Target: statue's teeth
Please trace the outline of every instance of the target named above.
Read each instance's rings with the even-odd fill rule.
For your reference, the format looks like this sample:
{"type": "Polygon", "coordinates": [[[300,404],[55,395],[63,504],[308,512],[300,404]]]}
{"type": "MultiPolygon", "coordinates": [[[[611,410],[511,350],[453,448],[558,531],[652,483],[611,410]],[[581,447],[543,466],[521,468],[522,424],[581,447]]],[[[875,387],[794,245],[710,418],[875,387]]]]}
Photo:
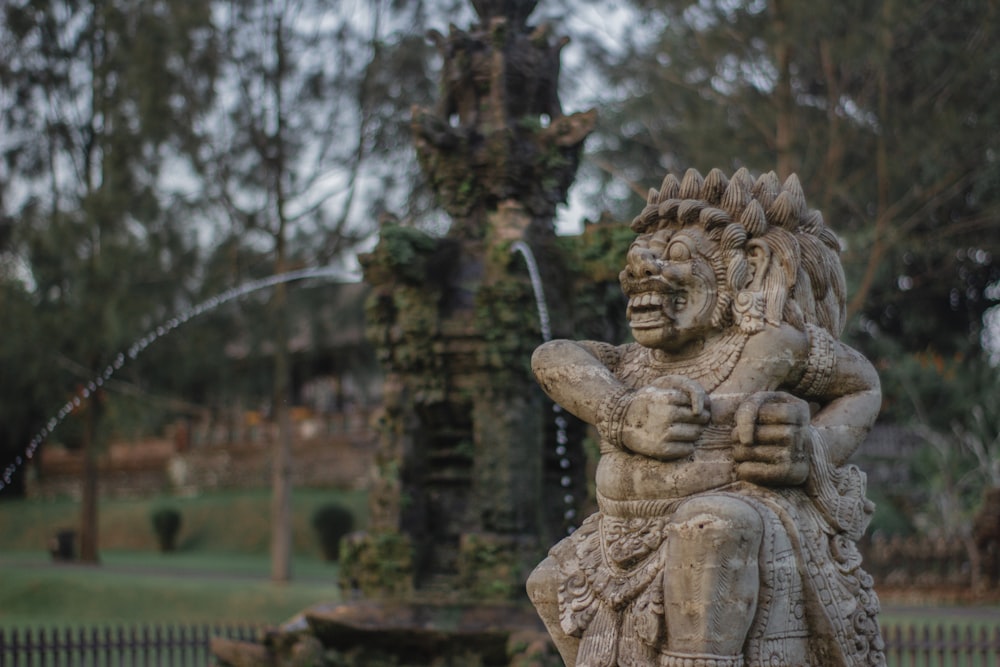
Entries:
{"type": "Polygon", "coordinates": [[[632,297],[629,301],[628,308],[660,307],[663,303],[663,295],[653,292],[648,292],[632,297]]]}

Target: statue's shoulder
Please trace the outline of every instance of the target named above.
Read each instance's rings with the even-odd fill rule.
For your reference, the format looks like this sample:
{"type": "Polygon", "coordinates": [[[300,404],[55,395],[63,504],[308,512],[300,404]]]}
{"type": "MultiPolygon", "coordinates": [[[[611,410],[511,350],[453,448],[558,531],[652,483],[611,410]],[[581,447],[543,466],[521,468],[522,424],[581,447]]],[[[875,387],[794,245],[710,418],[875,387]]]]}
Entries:
{"type": "Polygon", "coordinates": [[[810,338],[808,333],[787,323],[781,323],[777,325],[767,325],[760,331],[748,337],[745,347],[745,354],[749,353],[754,354],[765,352],[777,353],[784,355],[791,355],[797,359],[804,359],[809,350],[810,338]]]}
{"type": "Polygon", "coordinates": [[[806,369],[810,355],[811,341],[809,333],[786,323],[775,325],[768,325],[747,339],[740,360],[740,366],[758,369],[767,368],[773,379],[782,385],[796,385],[806,369]]]}
{"type": "Polygon", "coordinates": [[[616,369],[633,359],[644,349],[636,343],[617,345],[601,341],[584,340],[586,341],[578,341],[579,345],[585,349],[609,369],[616,369]]]}

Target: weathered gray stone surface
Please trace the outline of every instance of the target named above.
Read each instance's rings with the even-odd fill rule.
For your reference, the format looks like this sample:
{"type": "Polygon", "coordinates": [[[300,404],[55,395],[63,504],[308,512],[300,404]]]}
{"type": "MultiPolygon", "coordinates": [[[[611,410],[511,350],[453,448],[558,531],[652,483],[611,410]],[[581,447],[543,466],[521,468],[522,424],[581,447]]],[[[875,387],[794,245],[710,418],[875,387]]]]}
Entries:
{"type": "Polygon", "coordinates": [[[865,475],[846,462],[872,426],[880,406],[879,380],[871,364],[838,339],[845,320],[845,285],[837,240],[818,212],[808,209],[796,176],[781,183],[772,172],[754,181],[744,169],[729,178],[716,169],[704,177],[690,169],[681,182],[669,175],[631,226],[637,234],[619,278],[628,300],[627,318],[636,342],[619,346],[598,342],[551,341],[535,351],[532,368],[543,390],[570,412],[597,427],[602,439],[596,482],[599,511],[553,548],[528,580],[529,593],[567,664],[594,667],[617,665],[880,665],[885,663],[877,617],[879,604],[856,547],[874,508],[865,497],[865,475]]]}

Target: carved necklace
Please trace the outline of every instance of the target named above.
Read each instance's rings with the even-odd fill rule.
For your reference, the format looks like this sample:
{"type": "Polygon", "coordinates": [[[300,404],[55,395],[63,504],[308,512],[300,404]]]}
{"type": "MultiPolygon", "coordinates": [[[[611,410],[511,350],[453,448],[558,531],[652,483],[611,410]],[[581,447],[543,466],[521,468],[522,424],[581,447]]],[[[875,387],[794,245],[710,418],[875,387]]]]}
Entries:
{"type": "Polygon", "coordinates": [[[707,393],[711,393],[731,375],[743,352],[749,334],[738,331],[729,334],[714,343],[706,350],[690,358],[679,360],[663,360],[656,357],[653,349],[645,348],[639,363],[644,367],[639,371],[639,375],[652,375],[648,380],[666,375],[684,376],[699,383],[707,393]]]}

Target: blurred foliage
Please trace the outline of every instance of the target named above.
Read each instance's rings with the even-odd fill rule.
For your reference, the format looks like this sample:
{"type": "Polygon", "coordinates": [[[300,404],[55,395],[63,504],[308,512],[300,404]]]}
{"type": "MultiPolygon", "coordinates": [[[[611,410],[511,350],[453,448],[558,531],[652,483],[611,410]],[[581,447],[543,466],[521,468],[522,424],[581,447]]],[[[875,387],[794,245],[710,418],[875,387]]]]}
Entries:
{"type": "Polygon", "coordinates": [[[583,184],[593,209],[607,208],[627,222],[643,204],[641,196],[667,172],[720,167],[729,174],[742,165],[757,173],[774,169],[783,178],[794,171],[801,177],[810,205],[819,209],[846,243],[844,261],[850,284],[851,341],[869,354],[881,348],[878,339],[891,339],[901,352],[978,355],[984,312],[997,302],[1000,273],[1000,135],[989,130],[1000,122],[995,100],[1000,92],[1000,50],[988,38],[1000,28],[1000,8],[986,0],[951,3],[881,2],[798,3],[754,1],[594,2],[579,5],[565,26],[581,26],[584,58],[576,73],[589,85],[574,85],[580,105],[600,108],[600,131],[591,139],[588,175],[600,185],[583,184]]]}

